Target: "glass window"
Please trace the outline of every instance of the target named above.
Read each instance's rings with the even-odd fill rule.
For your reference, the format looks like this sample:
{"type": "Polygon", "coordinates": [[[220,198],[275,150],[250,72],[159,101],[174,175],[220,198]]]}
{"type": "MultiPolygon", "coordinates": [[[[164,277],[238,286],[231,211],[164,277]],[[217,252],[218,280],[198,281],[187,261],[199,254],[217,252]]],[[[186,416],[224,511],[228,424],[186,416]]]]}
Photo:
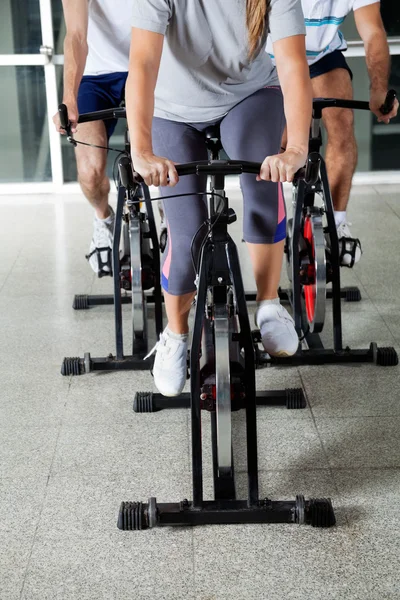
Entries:
{"type": "Polygon", "coordinates": [[[344,37],[347,41],[354,40],[360,40],[360,34],[359,36],[355,23],[353,10],[347,16],[343,24],[341,25],[340,30],[343,33],[344,37]]]}
{"type": "MultiPolygon", "coordinates": [[[[397,0],[381,0],[381,11],[382,17],[388,37],[395,37],[400,35],[400,2],[397,0]]],[[[359,40],[361,39],[356,28],[353,11],[346,18],[344,22],[340,28],[346,40],[359,40]]]]}
{"type": "Polygon", "coordinates": [[[0,113],[6,117],[2,121],[2,142],[0,146],[0,182],[51,181],[51,170],[46,102],[44,71],[43,67],[29,66],[12,67],[3,65],[0,69],[0,76],[2,84],[2,93],[0,97],[0,113]]]}
{"type": "Polygon", "coordinates": [[[42,42],[40,18],[39,0],[0,0],[0,21],[1,25],[0,48],[0,54],[31,53],[38,53],[42,42]]]}
{"type": "Polygon", "coordinates": [[[381,12],[382,16],[388,36],[400,36],[400,2],[397,0],[381,0],[381,12]]]}
{"type": "Polygon", "coordinates": [[[52,8],[53,27],[54,37],[54,50],[55,54],[63,54],[63,45],[65,34],[65,24],[63,14],[63,9],[61,0],[51,0],[52,8]]]}
{"type": "MultiPolygon", "coordinates": [[[[398,150],[400,143],[400,115],[388,125],[378,123],[376,119],[371,113],[363,111],[355,111],[355,131],[359,152],[358,171],[395,170],[400,169],[400,154],[398,150]]],[[[347,61],[354,74],[353,82],[354,98],[358,100],[369,100],[369,80],[364,57],[356,58],[348,57],[347,61]]],[[[392,56],[392,69],[389,87],[400,90],[400,56],[392,56]]]]}

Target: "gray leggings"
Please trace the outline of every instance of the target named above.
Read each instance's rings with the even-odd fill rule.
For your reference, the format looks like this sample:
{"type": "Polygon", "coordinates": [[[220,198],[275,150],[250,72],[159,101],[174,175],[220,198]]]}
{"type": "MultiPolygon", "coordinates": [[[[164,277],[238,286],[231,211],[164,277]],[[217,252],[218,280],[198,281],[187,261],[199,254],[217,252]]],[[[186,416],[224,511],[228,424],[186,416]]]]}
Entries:
{"type": "MultiPolygon", "coordinates": [[[[285,123],[281,88],[271,87],[260,90],[237,105],[219,122],[223,147],[231,160],[240,160],[262,162],[267,155],[278,154],[285,123]]],[[[163,255],[162,282],[164,290],[173,295],[181,295],[195,291],[195,277],[190,252],[193,236],[207,217],[207,204],[204,196],[189,196],[164,201],[164,209],[168,231],[168,245],[163,255]]],[[[270,182],[257,182],[255,175],[245,174],[241,178],[244,207],[243,236],[246,242],[257,244],[272,244],[284,240],[286,233],[286,211],[281,184],[270,182]]],[[[177,163],[208,159],[203,130],[214,123],[182,123],[155,117],[153,121],[153,150],[156,155],[167,157],[177,163]]],[[[204,192],[207,188],[205,176],[183,176],[175,188],[161,188],[162,195],[204,192]]],[[[198,235],[195,247],[195,257],[198,251],[203,235],[198,235]]]]}

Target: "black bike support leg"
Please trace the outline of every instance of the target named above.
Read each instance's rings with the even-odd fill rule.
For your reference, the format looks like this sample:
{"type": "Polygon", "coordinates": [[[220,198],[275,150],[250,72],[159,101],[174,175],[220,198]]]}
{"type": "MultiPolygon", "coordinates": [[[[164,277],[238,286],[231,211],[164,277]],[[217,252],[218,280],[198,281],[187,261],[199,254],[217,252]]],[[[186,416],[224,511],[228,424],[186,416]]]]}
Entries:
{"type": "Polygon", "coordinates": [[[155,274],[154,295],[155,325],[157,340],[163,331],[162,295],[161,284],[161,277],[160,254],[159,244],[152,203],[148,187],[143,184],[142,187],[143,197],[145,202],[148,222],[149,226],[150,238],[152,242],[153,254],[153,265],[155,274]]]}
{"type": "Polygon", "coordinates": [[[192,470],[193,492],[193,507],[196,509],[201,509],[203,504],[203,483],[202,460],[201,414],[200,395],[200,363],[199,358],[201,351],[202,333],[205,314],[205,309],[207,298],[207,284],[210,260],[210,245],[206,244],[203,250],[201,258],[197,292],[195,318],[190,355],[190,375],[191,397],[191,421],[192,443],[192,470]]]}
{"type": "Polygon", "coordinates": [[[325,161],[321,159],[320,173],[323,191],[323,196],[331,243],[332,286],[333,333],[333,344],[335,352],[339,352],[343,350],[342,328],[341,305],[340,261],[337,231],[334,216],[333,204],[329,186],[325,161]]]}
{"type": "Polygon", "coordinates": [[[237,306],[237,310],[240,328],[240,333],[243,340],[243,346],[245,354],[246,413],[247,469],[248,467],[248,504],[250,507],[258,505],[259,496],[258,475],[257,439],[256,402],[255,367],[255,355],[249,318],[247,309],[245,292],[242,279],[237,248],[231,239],[226,245],[226,249],[228,264],[230,269],[237,306]]]}
{"type": "Polygon", "coordinates": [[[300,258],[299,249],[301,226],[302,215],[305,197],[305,182],[301,179],[297,184],[296,200],[293,217],[293,229],[291,254],[292,260],[292,296],[293,318],[294,318],[296,331],[300,338],[302,334],[303,317],[300,279],[300,258]]]}
{"type": "Polygon", "coordinates": [[[126,192],[125,188],[119,183],[115,218],[113,242],[112,252],[113,268],[114,301],[115,323],[116,355],[116,360],[122,360],[124,356],[123,351],[123,338],[122,315],[122,308],[121,289],[119,273],[120,271],[120,245],[122,225],[123,207],[124,207],[126,192]]]}

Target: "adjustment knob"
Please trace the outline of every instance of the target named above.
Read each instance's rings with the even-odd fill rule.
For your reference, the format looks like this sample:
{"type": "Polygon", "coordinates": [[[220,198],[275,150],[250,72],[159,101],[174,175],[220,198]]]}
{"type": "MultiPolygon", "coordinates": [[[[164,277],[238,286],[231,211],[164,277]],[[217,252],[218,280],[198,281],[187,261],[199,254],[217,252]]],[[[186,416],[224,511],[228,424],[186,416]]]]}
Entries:
{"type": "Polygon", "coordinates": [[[231,224],[237,221],[237,216],[233,208],[229,208],[228,211],[228,224],[231,224]]]}

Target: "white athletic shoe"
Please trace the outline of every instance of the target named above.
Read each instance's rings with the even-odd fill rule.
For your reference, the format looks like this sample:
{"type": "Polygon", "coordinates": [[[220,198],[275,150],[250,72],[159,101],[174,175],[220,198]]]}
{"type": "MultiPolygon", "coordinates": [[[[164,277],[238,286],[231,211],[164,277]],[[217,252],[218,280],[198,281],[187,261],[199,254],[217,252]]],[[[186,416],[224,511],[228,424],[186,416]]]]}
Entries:
{"type": "Polygon", "coordinates": [[[148,356],[156,352],[153,370],[154,381],[157,388],[162,395],[169,397],[178,396],[184,388],[187,376],[187,362],[188,340],[187,336],[183,339],[177,339],[169,335],[168,328],[160,335],[160,339],[148,356]]]}
{"type": "Polygon", "coordinates": [[[100,276],[112,273],[111,252],[113,240],[113,236],[115,216],[114,211],[110,205],[110,216],[105,220],[98,219],[95,215],[93,227],[93,235],[87,259],[94,272],[99,274],[100,276]]]}
{"type": "Polygon", "coordinates": [[[298,349],[299,341],[297,333],[295,329],[294,322],[292,318],[284,307],[279,304],[269,304],[260,306],[256,313],[255,320],[257,326],[260,330],[262,343],[268,355],[281,357],[294,355],[298,349]]]}
{"type": "Polygon", "coordinates": [[[341,257],[341,264],[344,266],[352,266],[360,261],[362,251],[360,241],[352,236],[349,227],[352,224],[344,221],[337,227],[337,231],[339,244],[339,253],[341,257]],[[354,263],[353,260],[353,251],[354,253],[354,263]]]}

